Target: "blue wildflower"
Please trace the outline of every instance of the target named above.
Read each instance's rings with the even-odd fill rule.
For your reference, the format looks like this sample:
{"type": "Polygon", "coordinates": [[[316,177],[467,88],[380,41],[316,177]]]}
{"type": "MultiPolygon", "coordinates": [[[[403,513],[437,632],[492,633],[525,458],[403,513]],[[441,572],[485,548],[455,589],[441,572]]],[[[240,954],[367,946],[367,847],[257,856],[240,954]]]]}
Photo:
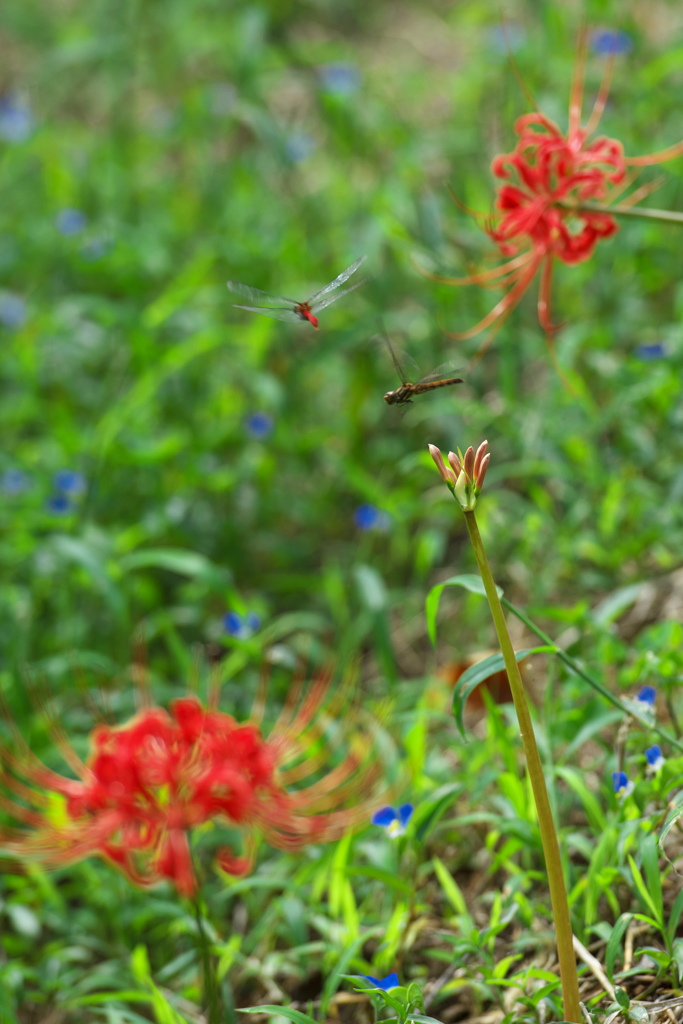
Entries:
{"type": "Polygon", "coordinates": [[[633,782],[629,780],[627,774],[623,771],[613,772],[612,775],[613,788],[615,793],[618,797],[623,799],[632,793],[635,787],[633,782]]]}
{"type": "Polygon", "coordinates": [[[642,344],[633,349],[635,357],[641,361],[647,362],[665,358],[667,354],[666,346],[661,342],[642,344]]]}
{"type": "Polygon", "coordinates": [[[59,211],[56,218],[56,223],[57,229],[62,235],[67,236],[75,235],[84,230],[87,224],[87,219],[85,214],[80,210],[73,208],[66,208],[59,211]]]}
{"type": "Polygon", "coordinates": [[[414,806],[410,803],[401,804],[397,809],[391,806],[386,806],[374,813],[371,819],[372,824],[384,828],[388,835],[392,838],[397,838],[406,834],[407,826],[411,819],[414,811],[414,806]]]}
{"type": "Polygon", "coordinates": [[[382,511],[375,506],[369,503],[364,503],[357,507],[354,513],[354,520],[357,527],[364,531],[375,529],[380,530],[388,530],[390,523],[390,519],[386,512],[382,511]]]}
{"type": "Polygon", "coordinates": [[[245,422],[245,428],[248,434],[255,439],[262,440],[266,438],[272,432],[274,423],[272,416],[264,412],[255,412],[248,417],[245,422]]]}
{"type": "Polygon", "coordinates": [[[622,55],[629,52],[633,46],[633,39],[627,32],[620,30],[603,29],[593,32],[591,39],[591,48],[593,52],[599,55],[622,55]]]}
{"type": "Polygon", "coordinates": [[[46,507],[47,511],[55,515],[66,515],[72,511],[72,501],[66,496],[61,494],[50,497],[46,503],[46,507]]]}
{"type": "Polygon", "coordinates": [[[29,486],[29,478],[24,472],[15,468],[5,470],[0,478],[0,488],[5,494],[12,495],[16,495],[26,490],[29,486]]]}
{"type": "Polygon", "coordinates": [[[643,710],[652,711],[656,698],[656,689],[650,685],[644,685],[636,697],[637,702],[644,706],[643,710]]]}
{"type": "Polygon", "coordinates": [[[223,618],[223,623],[225,631],[228,635],[240,639],[247,639],[255,633],[260,628],[261,620],[257,613],[253,612],[249,612],[244,616],[235,611],[230,611],[225,614],[223,618]]]}
{"type": "Polygon", "coordinates": [[[341,63],[332,63],[321,66],[318,71],[319,79],[322,87],[327,93],[338,95],[350,95],[358,89],[360,82],[360,74],[358,68],[351,64],[341,63]]]}
{"type": "Polygon", "coordinates": [[[290,159],[295,163],[303,162],[316,150],[317,144],[314,138],[308,134],[303,132],[294,132],[288,138],[286,144],[287,153],[290,159]]]}
{"type": "Polygon", "coordinates": [[[14,293],[6,292],[0,296],[0,321],[5,327],[14,328],[20,327],[25,323],[27,316],[27,309],[25,301],[22,297],[14,293]]]}
{"type": "Polygon", "coordinates": [[[54,475],[54,484],[58,491],[73,495],[83,493],[86,487],[86,480],[83,474],[77,471],[71,470],[61,470],[54,475]]]}
{"type": "Polygon", "coordinates": [[[659,771],[663,766],[665,762],[660,746],[656,744],[644,751],[647,763],[650,769],[655,772],[659,771]]]}
{"type": "Polygon", "coordinates": [[[378,988],[387,991],[392,988],[399,987],[399,981],[397,973],[393,973],[382,979],[378,979],[372,976],[362,976],[367,980],[374,984],[378,988]]]}
{"type": "Polygon", "coordinates": [[[9,143],[17,143],[25,141],[31,135],[34,125],[34,119],[29,106],[24,100],[10,96],[0,97],[0,137],[9,143]]]}

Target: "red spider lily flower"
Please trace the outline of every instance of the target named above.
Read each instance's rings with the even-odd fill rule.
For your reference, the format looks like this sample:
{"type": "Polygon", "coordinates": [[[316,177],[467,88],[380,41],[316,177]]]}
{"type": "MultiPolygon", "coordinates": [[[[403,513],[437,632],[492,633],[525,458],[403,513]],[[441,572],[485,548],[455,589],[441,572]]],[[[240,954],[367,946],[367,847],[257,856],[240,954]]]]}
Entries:
{"type": "MultiPolygon", "coordinates": [[[[505,183],[498,187],[494,217],[485,219],[485,229],[503,256],[513,257],[496,268],[461,278],[447,278],[419,269],[427,277],[440,283],[507,289],[506,294],[478,324],[462,333],[447,332],[455,340],[469,339],[492,325],[501,326],[519,303],[540,269],[538,316],[552,349],[553,334],[560,328],[551,321],[551,284],[554,259],[572,266],[591,258],[599,241],[614,235],[620,227],[608,212],[586,209],[584,203],[610,204],[634,181],[626,168],[658,164],[683,154],[683,141],[650,156],[626,157],[620,141],[603,136],[594,136],[607,101],[614,60],[610,59],[588,124],[581,126],[586,32],[580,35],[570,96],[568,132],[564,133],[555,123],[539,111],[519,117],[514,128],[518,141],[513,151],[494,158],[491,172],[505,183]]],[[[633,192],[622,205],[630,208],[652,191],[656,185],[647,185],[633,192]]],[[[469,210],[476,217],[485,216],[469,210]]]]}
{"type": "MultiPolygon", "coordinates": [[[[2,763],[0,809],[21,825],[0,828],[0,852],[28,861],[35,860],[53,868],[97,854],[118,867],[133,882],[144,887],[168,878],[184,896],[197,891],[189,841],[190,830],[212,820],[260,832],[270,844],[285,851],[338,838],[348,829],[367,820],[380,797],[372,794],[378,774],[367,732],[347,733],[349,749],[332,770],[303,788],[289,789],[316,774],[326,761],[325,732],[341,711],[338,695],[324,705],[333,673],[328,669],[302,696],[300,683],[267,740],[255,720],[242,725],[215,707],[205,708],[194,695],[173,702],[169,712],[157,706],[148,707],[120,727],[98,726],[91,735],[88,763],[82,763],[56,726],[54,731],[76,779],[61,776],[42,765],[20,739],[14,749],[4,744],[0,749],[2,763]]],[[[228,848],[218,852],[217,865],[230,874],[246,874],[252,866],[252,855],[235,858],[228,848]]]]}

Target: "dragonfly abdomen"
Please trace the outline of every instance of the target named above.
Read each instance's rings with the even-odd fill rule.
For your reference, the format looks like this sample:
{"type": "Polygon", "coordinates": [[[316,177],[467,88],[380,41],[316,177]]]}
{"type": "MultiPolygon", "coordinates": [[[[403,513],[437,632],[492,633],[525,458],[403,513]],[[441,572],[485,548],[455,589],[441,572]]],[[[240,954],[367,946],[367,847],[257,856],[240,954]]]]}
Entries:
{"type": "Polygon", "coordinates": [[[451,378],[442,380],[430,381],[419,383],[410,386],[413,394],[420,394],[437,388],[465,382],[460,378],[451,378]]]}

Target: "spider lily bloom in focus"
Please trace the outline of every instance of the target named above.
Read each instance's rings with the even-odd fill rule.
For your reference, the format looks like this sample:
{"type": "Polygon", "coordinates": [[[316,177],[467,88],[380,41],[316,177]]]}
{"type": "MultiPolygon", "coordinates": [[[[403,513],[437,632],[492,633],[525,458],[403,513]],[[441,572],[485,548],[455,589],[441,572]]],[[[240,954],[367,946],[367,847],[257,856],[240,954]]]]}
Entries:
{"type": "Polygon", "coordinates": [[[442,454],[435,445],[428,445],[430,453],[443,479],[464,511],[471,511],[475,508],[478,497],[481,491],[490,459],[490,453],[487,455],[487,440],[478,447],[476,455],[471,445],[463,456],[458,449],[458,455],[452,452],[448,454],[449,467],[445,465],[442,454]]]}
{"type": "Polygon", "coordinates": [[[656,744],[645,751],[645,756],[648,768],[651,772],[656,773],[661,770],[665,763],[665,759],[663,756],[662,751],[659,745],[656,744]]]}
{"type": "MultiPolygon", "coordinates": [[[[345,706],[349,686],[343,684],[328,698],[333,672],[327,669],[305,691],[297,680],[273,731],[265,739],[256,720],[239,725],[231,716],[217,710],[218,694],[213,692],[207,709],[193,695],[172,702],[170,712],[158,706],[148,706],[120,727],[98,726],[91,735],[89,761],[82,763],[56,723],[54,730],[64,757],[77,778],[66,778],[43,766],[20,738],[14,748],[3,743],[0,753],[4,770],[0,773],[0,809],[18,823],[18,827],[0,827],[0,852],[53,868],[97,855],[117,866],[135,885],[148,886],[166,879],[173,882],[181,895],[193,896],[197,886],[188,837],[192,829],[212,821],[259,832],[273,846],[290,852],[310,843],[335,841],[350,829],[365,822],[377,797],[372,798],[379,767],[371,755],[371,738],[345,706]],[[327,758],[326,733],[331,723],[346,722],[346,729],[334,736],[334,748],[346,739],[332,769],[322,773],[327,758]]],[[[217,865],[231,875],[249,872],[252,857],[235,857],[227,847],[218,851],[217,865]]]]}
{"type": "MultiPolygon", "coordinates": [[[[505,288],[506,294],[485,317],[471,329],[448,335],[455,340],[469,339],[493,325],[501,326],[521,300],[540,270],[538,317],[552,351],[553,334],[560,328],[551,321],[551,282],[555,259],[572,266],[590,259],[600,241],[617,233],[619,224],[609,212],[587,208],[586,203],[610,204],[631,185],[634,176],[628,174],[628,167],[643,167],[664,162],[683,154],[683,141],[657,153],[638,157],[625,157],[621,141],[595,134],[607,101],[615,56],[611,56],[588,123],[581,125],[586,32],[580,33],[569,103],[569,125],[566,134],[546,115],[537,110],[517,119],[514,128],[518,141],[513,151],[493,158],[492,173],[504,183],[498,186],[493,218],[467,209],[468,213],[483,219],[486,231],[507,261],[495,268],[463,277],[445,277],[418,268],[423,275],[439,283],[457,286],[475,284],[488,288],[505,288]]],[[[654,189],[648,184],[634,191],[620,206],[631,208],[654,189]]]]}
{"type": "Polygon", "coordinates": [[[412,817],[414,810],[413,804],[409,803],[401,804],[397,809],[391,806],[386,806],[374,813],[371,819],[371,824],[384,828],[388,836],[393,839],[398,838],[406,834],[407,827],[412,817]]]}
{"type": "Polygon", "coordinates": [[[634,790],[635,784],[629,780],[627,775],[624,771],[612,772],[612,780],[614,792],[619,799],[624,799],[630,795],[634,790]]]}

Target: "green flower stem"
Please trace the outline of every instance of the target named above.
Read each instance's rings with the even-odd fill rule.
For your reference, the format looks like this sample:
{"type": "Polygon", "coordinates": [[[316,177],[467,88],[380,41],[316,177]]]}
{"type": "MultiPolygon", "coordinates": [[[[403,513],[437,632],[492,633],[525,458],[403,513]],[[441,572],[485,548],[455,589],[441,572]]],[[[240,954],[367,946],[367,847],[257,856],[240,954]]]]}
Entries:
{"type": "Polygon", "coordinates": [[[559,846],[542,766],[521,676],[503,610],[491,572],[473,511],[463,511],[480,573],[485,589],[504,660],[517,715],[537,812],[548,876],[560,968],[565,1020],[581,1024],[582,1019],[571,924],[559,846]]]}
{"type": "Polygon", "coordinates": [[[207,1013],[207,1024],[221,1024],[222,1018],[220,994],[217,979],[213,968],[210,942],[204,928],[199,895],[197,895],[193,901],[197,923],[200,954],[202,963],[202,978],[204,1002],[207,1013]]]}
{"type": "Polygon", "coordinates": [[[658,209],[633,207],[617,204],[612,205],[597,203],[584,203],[578,204],[562,203],[557,204],[567,209],[578,212],[599,212],[622,217],[649,219],[670,223],[683,224],[683,213],[679,212],[658,209]]]}

